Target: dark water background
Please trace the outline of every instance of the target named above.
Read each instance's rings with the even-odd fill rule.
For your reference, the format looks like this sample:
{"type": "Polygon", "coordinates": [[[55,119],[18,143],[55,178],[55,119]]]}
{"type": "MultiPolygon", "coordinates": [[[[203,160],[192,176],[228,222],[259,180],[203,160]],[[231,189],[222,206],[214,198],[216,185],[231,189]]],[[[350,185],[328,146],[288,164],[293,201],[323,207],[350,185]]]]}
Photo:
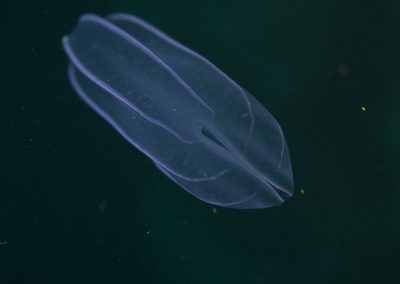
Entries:
{"type": "Polygon", "coordinates": [[[400,139],[400,1],[319,1],[278,0],[254,1],[131,1],[54,1],[9,1],[1,4],[1,57],[0,212],[0,279],[1,284],[16,283],[360,283],[400,283],[400,183],[399,179],[400,139]],[[291,154],[295,181],[295,195],[281,206],[265,210],[239,211],[213,207],[195,199],[165,177],[140,153],[134,149],[97,115],[79,100],[71,88],[66,76],[67,59],[61,48],[61,38],[73,28],[79,15],[89,11],[103,15],[119,11],[132,13],[147,20],[181,42],[207,57],[264,104],[280,122],[285,132],[291,154]]]}

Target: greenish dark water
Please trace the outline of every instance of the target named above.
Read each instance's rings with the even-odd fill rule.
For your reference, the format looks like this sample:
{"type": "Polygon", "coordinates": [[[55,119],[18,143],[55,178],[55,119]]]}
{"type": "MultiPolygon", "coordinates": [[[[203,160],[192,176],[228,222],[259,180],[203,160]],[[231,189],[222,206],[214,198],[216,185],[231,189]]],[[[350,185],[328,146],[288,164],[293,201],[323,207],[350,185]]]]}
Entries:
{"type": "Polygon", "coordinates": [[[256,283],[399,283],[400,227],[400,1],[207,1],[39,1],[2,4],[0,29],[2,58],[0,69],[3,88],[1,93],[0,234],[0,283],[256,283]],[[76,23],[78,16],[87,11],[103,15],[118,11],[132,13],[152,23],[179,41],[207,57],[265,105],[278,120],[284,129],[291,154],[295,181],[295,195],[281,206],[264,210],[236,210],[212,207],[190,196],[158,171],[149,160],[123,140],[115,131],[78,99],[71,88],[66,76],[67,59],[61,47],[61,39],[76,23]]]}

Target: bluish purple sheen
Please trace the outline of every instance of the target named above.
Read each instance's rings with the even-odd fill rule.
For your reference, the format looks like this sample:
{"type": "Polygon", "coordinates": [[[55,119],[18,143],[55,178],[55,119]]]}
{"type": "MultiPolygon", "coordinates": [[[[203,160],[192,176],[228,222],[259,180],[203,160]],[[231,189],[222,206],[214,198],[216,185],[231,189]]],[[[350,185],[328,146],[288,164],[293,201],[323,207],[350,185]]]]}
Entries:
{"type": "Polygon", "coordinates": [[[252,96],[206,59],[137,17],[125,14],[113,14],[105,18],[90,14],[82,15],[73,31],[63,39],[63,47],[70,60],[68,73],[72,86],[80,97],[94,110],[107,121],[129,142],[151,159],[162,172],[191,194],[208,203],[221,206],[241,209],[264,208],[279,205],[293,193],[293,178],[288,148],[281,127],[268,111],[252,96]]]}

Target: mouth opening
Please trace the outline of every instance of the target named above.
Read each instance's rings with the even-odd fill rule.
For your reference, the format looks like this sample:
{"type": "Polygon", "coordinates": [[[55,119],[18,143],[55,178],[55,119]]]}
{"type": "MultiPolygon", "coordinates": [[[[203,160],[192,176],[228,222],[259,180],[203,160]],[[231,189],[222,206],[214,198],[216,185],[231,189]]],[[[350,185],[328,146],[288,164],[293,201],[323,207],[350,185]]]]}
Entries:
{"type": "Polygon", "coordinates": [[[204,127],[202,127],[201,130],[202,135],[212,142],[221,147],[225,149],[226,150],[228,150],[228,148],[212,133],[208,128],[204,127]]]}

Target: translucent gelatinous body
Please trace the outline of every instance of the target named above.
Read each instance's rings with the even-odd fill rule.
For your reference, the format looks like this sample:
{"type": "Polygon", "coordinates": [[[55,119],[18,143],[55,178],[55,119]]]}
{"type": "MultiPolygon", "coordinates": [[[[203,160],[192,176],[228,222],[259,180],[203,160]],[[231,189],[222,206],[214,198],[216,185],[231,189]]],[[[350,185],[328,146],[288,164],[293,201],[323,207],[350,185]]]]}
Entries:
{"type": "Polygon", "coordinates": [[[127,140],[151,159],[160,170],[191,194],[208,203],[233,208],[263,208],[278,205],[293,193],[293,179],[289,153],[282,130],[270,113],[252,96],[206,59],[177,42],[139,18],[125,14],[114,14],[104,18],[88,14],[81,17],[77,26],[62,42],[70,61],[69,78],[78,95],[92,108],[105,119],[127,140]]]}

